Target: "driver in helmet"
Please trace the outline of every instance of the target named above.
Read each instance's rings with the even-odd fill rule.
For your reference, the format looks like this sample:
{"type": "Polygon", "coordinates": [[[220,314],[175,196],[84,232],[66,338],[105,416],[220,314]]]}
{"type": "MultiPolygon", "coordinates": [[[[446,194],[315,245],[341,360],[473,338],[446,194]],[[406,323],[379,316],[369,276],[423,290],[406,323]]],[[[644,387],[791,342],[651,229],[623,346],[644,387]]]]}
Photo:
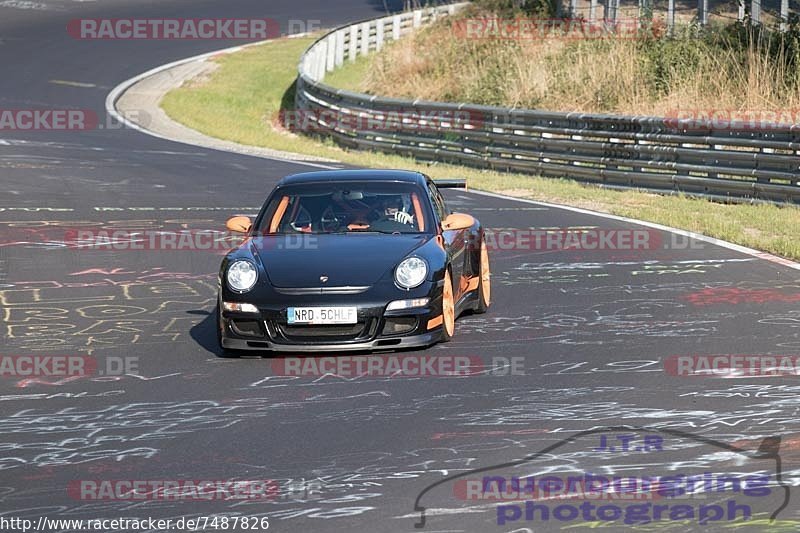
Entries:
{"type": "Polygon", "coordinates": [[[405,205],[404,198],[400,195],[387,195],[382,197],[379,210],[381,214],[380,220],[389,220],[409,225],[414,225],[414,216],[408,213],[410,209],[410,205],[405,205]]]}

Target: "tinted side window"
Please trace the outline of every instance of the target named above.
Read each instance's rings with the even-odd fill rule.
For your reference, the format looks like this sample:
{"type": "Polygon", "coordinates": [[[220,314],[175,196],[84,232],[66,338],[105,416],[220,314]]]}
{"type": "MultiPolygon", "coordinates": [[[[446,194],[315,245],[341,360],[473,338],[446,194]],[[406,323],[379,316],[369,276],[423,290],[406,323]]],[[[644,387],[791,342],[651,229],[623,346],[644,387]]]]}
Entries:
{"type": "Polygon", "coordinates": [[[434,208],[438,217],[441,222],[446,218],[449,213],[445,202],[438,189],[432,181],[428,181],[428,185],[431,198],[434,208]]]}

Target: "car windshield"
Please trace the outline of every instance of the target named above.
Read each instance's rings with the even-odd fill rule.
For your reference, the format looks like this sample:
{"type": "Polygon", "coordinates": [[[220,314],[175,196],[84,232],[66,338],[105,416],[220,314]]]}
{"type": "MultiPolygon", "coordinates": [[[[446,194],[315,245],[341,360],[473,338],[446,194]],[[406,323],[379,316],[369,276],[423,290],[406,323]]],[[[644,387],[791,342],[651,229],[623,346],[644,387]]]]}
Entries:
{"type": "Polygon", "coordinates": [[[423,233],[431,229],[431,214],[419,188],[412,184],[400,183],[373,183],[356,182],[352,183],[321,183],[292,185],[280,188],[272,197],[258,228],[259,234],[287,234],[300,233],[319,234],[342,233],[379,233],[394,234],[423,233]]]}

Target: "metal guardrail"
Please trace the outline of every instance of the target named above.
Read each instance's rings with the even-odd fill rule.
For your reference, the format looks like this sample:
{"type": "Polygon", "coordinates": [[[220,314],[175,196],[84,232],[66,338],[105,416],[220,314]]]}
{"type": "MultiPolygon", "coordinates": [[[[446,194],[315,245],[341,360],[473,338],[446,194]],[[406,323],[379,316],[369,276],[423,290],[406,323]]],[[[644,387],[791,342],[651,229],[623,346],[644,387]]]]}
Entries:
{"type": "Polygon", "coordinates": [[[672,118],[625,116],[504,109],[497,107],[417,101],[380,97],[337,89],[322,83],[327,73],[360,56],[381,49],[387,41],[395,40],[443,16],[453,14],[468,3],[464,3],[417,10],[337,28],[314,43],[302,56],[296,90],[296,106],[305,123],[304,130],[334,139],[340,145],[351,148],[378,151],[482,168],[577,179],[611,186],[643,188],[696,195],[800,204],[800,125],[755,130],[720,128],[708,123],[672,118]]]}

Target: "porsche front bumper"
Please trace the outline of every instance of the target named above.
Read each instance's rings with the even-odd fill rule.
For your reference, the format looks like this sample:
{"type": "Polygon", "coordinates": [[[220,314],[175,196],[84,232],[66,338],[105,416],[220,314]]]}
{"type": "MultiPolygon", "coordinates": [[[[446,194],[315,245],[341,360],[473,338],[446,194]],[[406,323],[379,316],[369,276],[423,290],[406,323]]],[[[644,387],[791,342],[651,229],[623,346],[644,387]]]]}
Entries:
{"type": "Polygon", "coordinates": [[[428,346],[439,341],[442,335],[440,301],[423,307],[393,311],[385,311],[387,303],[358,307],[358,324],[341,326],[295,326],[287,324],[285,308],[275,309],[260,307],[259,315],[224,311],[220,315],[221,343],[225,349],[285,352],[327,352],[360,351],[428,346]]]}

